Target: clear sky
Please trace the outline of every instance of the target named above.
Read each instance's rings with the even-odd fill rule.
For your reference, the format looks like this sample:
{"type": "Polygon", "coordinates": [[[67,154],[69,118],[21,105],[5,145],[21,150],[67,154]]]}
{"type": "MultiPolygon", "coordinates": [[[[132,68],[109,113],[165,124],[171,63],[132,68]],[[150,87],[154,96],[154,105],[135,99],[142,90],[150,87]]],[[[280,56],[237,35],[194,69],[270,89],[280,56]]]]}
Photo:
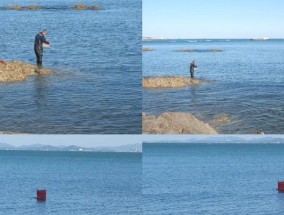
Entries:
{"type": "Polygon", "coordinates": [[[284,0],[143,0],[143,36],[173,38],[252,38],[257,37],[284,38],[284,30],[283,26],[284,14],[284,0]]]}
{"type": "Polygon", "coordinates": [[[15,146],[28,145],[35,144],[50,145],[57,146],[64,145],[66,146],[71,145],[75,145],[83,147],[99,147],[104,146],[108,147],[125,145],[132,144],[141,143],[141,135],[0,135],[0,143],[4,143],[9,144],[15,146]]]}

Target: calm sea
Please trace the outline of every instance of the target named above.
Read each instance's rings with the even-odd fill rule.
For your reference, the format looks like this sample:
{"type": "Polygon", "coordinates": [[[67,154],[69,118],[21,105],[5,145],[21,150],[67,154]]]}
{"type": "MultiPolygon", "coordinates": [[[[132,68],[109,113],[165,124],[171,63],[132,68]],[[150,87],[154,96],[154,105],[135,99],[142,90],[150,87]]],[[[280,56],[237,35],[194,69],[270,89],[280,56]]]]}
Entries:
{"type": "Polygon", "coordinates": [[[217,215],[238,214],[247,215],[251,214],[266,215],[277,215],[284,214],[284,194],[277,191],[277,184],[278,180],[284,179],[284,145],[260,144],[243,145],[243,144],[149,144],[143,144],[143,212],[150,215],[171,214],[208,214],[217,215]]]}
{"type": "Polygon", "coordinates": [[[190,39],[186,40],[172,40],[143,42],[143,47],[152,48],[156,51],[143,53],[143,76],[189,76],[189,64],[195,59],[199,68],[196,72],[196,78],[208,80],[211,82],[181,89],[157,90],[143,90],[143,111],[149,114],[159,114],[165,112],[185,112],[192,113],[200,119],[206,121],[210,121],[222,116],[226,115],[230,117],[229,123],[216,126],[221,133],[233,133],[246,134],[255,132],[261,130],[267,133],[275,134],[284,133],[284,62],[283,58],[284,54],[284,40],[253,41],[247,40],[197,40],[190,39]],[[197,49],[203,52],[179,53],[175,51],[181,49],[197,49]],[[205,52],[204,51],[210,49],[223,49],[225,52],[205,52]]]}
{"type": "Polygon", "coordinates": [[[44,50],[44,66],[55,70],[57,74],[46,77],[35,77],[26,82],[15,84],[0,84],[0,130],[28,133],[104,133],[112,134],[117,133],[141,133],[141,28],[141,0],[99,0],[95,1],[89,0],[82,1],[72,0],[65,1],[49,0],[42,1],[38,0],[1,0],[0,7],[16,4],[24,5],[37,4],[43,6],[44,10],[34,11],[24,11],[0,10],[0,60],[18,60],[30,63],[35,63],[35,57],[33,48],[34,38],[37,33],[44,28],[48,29],[47,37],[51,42],[52,48],[44,50]],[[88,5],[100,5],[104,10],[96,11],[76,11],[67,9],[78,3],[84,3],[88,5]]]}
{"type": "Polygon", "coordinates": [[[58,214],[62,215],[77,214],[119,214],[124,215],[141,214],[142,188],[142,176],[141,172],[142,166],[142,155],[138,153],[104,153],[82,152],[43,152],[21,151],[0,151],[0,182],[1,186],[0,199],[0,214],[22,215],[23,214],[58,214]],[[36,202],[36,189],[47,189],[47,201],[43,203],[36,202]]]}

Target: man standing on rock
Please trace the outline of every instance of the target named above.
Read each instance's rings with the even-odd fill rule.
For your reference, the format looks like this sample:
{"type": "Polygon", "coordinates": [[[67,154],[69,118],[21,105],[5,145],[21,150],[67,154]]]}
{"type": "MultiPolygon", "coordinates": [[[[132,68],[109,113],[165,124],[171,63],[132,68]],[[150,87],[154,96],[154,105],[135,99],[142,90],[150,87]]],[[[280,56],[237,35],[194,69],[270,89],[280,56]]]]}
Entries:
{"type": "Polygon", "coordinates": [[[48,40],[46,40],[45,36],[47,35],[47,31],[45,28],[43,31],[38,33],[35,38],[34,49],[37,60],[37,65],[38,69],[37,72],[39,72],[42,67],[43,48],[43,43],[50,45],[48,44],[50,44],[48,40]]]}
{"type": "Polygon", "coordinates": [[[194,78],[194,74],[195,70],[197,67],[196,62],[195,64],[195,60],[194,59],[190,65],[190,70],[191,78],[194,78]]]}

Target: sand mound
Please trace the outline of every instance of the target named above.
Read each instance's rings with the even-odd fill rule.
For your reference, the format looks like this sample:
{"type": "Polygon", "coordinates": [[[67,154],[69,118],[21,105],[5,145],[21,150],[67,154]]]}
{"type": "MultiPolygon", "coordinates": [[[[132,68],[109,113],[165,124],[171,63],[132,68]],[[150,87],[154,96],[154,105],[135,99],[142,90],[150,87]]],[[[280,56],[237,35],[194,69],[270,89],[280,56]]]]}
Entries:
{"type": "Polygon", "coordinates": [[[155,77],[151,78],[143,78],[143,87],[146,88],[175,88],[184,87],[190,85],[199,84],[204,81],[196,79],[194,79],[186,77],[155,77]]]}
{"type": "MultiPolygon", "coordinates": [[[[0,82],[16,82],[23,81],[27,80],[29,76],[33,75],[37,75],[37,67],[33,65],[22,62],[18,62],[14,61],[15,62],[8,62],[0,61],[0,82]]],[[[47,75],[52,74],[52,70],[48,69],[41,69],[40,71],[40,75],[47,75]]]]}
{"type": "Polygon", "coordinates": [[[146,134],[218,134],[218,132],[208,124],[201,121],[196,118],[192,115],[187,113],[171,112],[167,113],[164,113],[158,116],[149,116],[144,113],[143,114],[143,124],[142,122],[143,129],[143,133],[146,134]]]}
{"type": "Polygon", "coordinates": [[[143,53],[144,52],[155,51],[154,49],[148,48],[142,48],[143,53]]]}

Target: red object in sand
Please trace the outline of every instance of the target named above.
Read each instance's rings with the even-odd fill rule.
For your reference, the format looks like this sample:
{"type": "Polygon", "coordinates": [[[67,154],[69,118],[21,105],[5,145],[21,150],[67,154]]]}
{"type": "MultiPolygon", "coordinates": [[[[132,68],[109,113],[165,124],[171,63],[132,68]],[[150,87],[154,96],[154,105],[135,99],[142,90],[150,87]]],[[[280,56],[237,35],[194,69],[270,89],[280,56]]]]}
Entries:
{"type": "Polygon", "coordinates": [[[37,190],[37,200],[40,201],[46,201],[46,190],[37,190]]]}
{"type": "Polygon", "coordinates": [[[279,183],[278,181],[278,191],[280,192],[284,192],[284,181],[280,181],[279,183]]]}
{"type": "Polygon", "coordinates": [[[4,62],[6,61],[0,60],[0,64],[2,64],[6,65],[8,63],[4,62]]]}

